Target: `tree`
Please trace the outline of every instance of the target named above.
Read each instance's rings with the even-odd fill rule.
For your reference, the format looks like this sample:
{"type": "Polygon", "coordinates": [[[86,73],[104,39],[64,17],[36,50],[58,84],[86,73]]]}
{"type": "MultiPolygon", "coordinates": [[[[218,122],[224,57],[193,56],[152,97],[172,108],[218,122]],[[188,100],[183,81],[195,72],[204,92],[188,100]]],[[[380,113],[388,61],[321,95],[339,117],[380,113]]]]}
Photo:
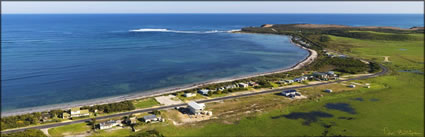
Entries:
{"type": "Polygon", "coordinates": [[[96,128],[96,117],[92,118],[91,121],[92,129],[95,130],[96,128]]]}
{"type": "Polygon", "coordinates": [[[154,110],[153,113],[155,115],[160,115],[162,113],[158,110],[154,110]]]}

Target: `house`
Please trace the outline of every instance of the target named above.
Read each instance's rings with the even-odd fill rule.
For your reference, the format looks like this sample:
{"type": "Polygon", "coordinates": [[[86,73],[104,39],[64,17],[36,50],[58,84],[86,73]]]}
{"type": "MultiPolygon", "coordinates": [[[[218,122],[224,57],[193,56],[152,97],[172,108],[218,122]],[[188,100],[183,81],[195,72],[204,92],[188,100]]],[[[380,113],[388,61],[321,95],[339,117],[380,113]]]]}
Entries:
{"type": "Polygon", "coordinates": [[[70,118],[70,114],[66,112],[62,113],[61,117],[64,119],[66,119],[70,118]]]}
{"type": "Polygon", "coordinates": [[[247,88],[248,86],[248,84],[244,83],[239,83],[238,86],[243,88],[247,88]]]}
{"type": "Polygon", "coordinates": [[[336,75],[334,71],[328,71],[326,74],[330,77],[337,77],[337,73],[336,75]]]}
{"type": "Polygon", "coordinates": [[[228,89],[236,88],[236,85],[229,85],[224,88],[228,89]]]}
{"type": "Polygon", "coordinates": [[[370,85],[366,85],[368,86],[365,86],[365,88],[370,88],[370,85]]]}
{"type": "Polygon", "coordinates": [[[247,84],[250,86],[257,86],[259,85],[255,82],[252,82],[252,81],[247,84]]]}
{"type": "Polygon", "coordinates": [[[53,120],[49,118],[52,116],[48,113],[43,113],[42,112],[40,121],[45,122],[51,121],[53,120]]]}
{"type": "Polygon", "coordinates": [[[192,101],[188,103],[188,108],[190,111],[191,112],[196,115],[196,114],[200,114],[205,108],[205,104],[201,103],[202,104],[199,104],[193,101],[192,101]]]}
{"type": "Polygon", "coordinates": [[[74,117],[89,116],[89,110],[87,109],[80,110],[80,107],[73,107],[75,108],[71,108],[70,112],[71,116],[71,118],[74,117]]]}
{"type": "Polygon", "coordinates": [[[184,93],[183,96],[186,97],[192,97],[196,96],[196,93],[184,93]]]}
{"type": "Polygon", "coordinates": [[[327,79],[328,77],[329,76],[325,73],[317,72],[313,72],[313,76],[320,79],[327,79]]]}
{"type": "Polygon", "coordinates": [[[353,84],[351,85],[350,85],[347,87],[354,88],[357,86],[353,84]]]}
{"type": "Polygon", "coordinates": [[[325,89],[324,91],[328,93],[332,93],[333,92],[332,89],[325,89]]]}
{"type": "Polygon", "coordinates": [[[299,77],[294,79],[295,82],[301,82],[309,79],[307,78],[309,77],[303,76],[299,77]]]}
{"type": "Polygon", "coordinates": [[[285,82],[289,84],[294,82],[294,80],[284,80],[285,82]]]}
{"type": "Polygon", "coordinates": [[[217,91],[222,91],[226,89],[223,87],[219,87],[221,88],[217,88],[217,91]]]}
{"type": "Polygon", "coordinates": [[[287,91],[282,91],[281,93],[283,96],[290,97],[292,98],[296,96],[300,96],[301,94],[295,90],[285,90],[287,91]]]}
{"type": "Polygon", "coordinates": [[[108,121],[99,123],[99,129],[107,129],[111,128],[115,126],[122,126],[121,122],[123,121],[120,120],[110,120],[108,121]]]}
{"type": "Polygon", "coordinates": [[[156,122],[161,121],[161,117],[159,117],[155,115],[151,114],[153,115],[148,115],[143,117],[144,122],[148,123],[149,122],[156,122]]]}
{"type": "Polygon", "coordinates": [[[131,117],[127,119],[126,119],[125,123],[131,125],[132,124],[136,124],[137,122],[137,118],[135,117],[131,117]]]}
{"type": "Polygon", "coordinates": [[[202,89],[197,92],[204,95],[208,95],[209,90],[207,89],[202,89]]]}
{"type": "Polygon", "coordinates": [[[276,83],[281,84],[288,84],[283,80],[279,81],[276,83]]]}

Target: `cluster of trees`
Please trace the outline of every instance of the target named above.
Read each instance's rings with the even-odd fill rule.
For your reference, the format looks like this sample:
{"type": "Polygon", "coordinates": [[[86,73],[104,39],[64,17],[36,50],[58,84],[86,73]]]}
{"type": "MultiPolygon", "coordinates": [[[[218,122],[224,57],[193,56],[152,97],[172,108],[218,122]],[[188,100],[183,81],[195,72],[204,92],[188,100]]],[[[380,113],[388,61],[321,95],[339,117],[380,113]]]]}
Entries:
{"type": "Polygon", "coordinates": [[[14,116],[2,117],[0,126],[1,130],[13,128],[23,127],[34,124],[38,124],[42,121],[40,121],[42,118],[42,114],[48,114],[49,118],[56,118],[61,114],[63,113],[63,110],[52,110],[48,112],[37,112],[19,115],[14,116]]]}
{"type": "Polygon", "coordinates": [[[372,73],[377,72],[381,70],[381,68],[377,63],[371,62],[369,64],[370,69],[369,72],[372,73]]]}
{"type": "Polygon", "coordinates": [[[19,132],[12,133],[6,134],[1,134],[2,137],[47,137],[43,132],[37,129],[29,129],[19,132]]]}
{"type": "Polygon", "coordinates": [[[325,66],[332,66],[334,67],[333,70],[346,73],[354,74],[362,72],[366,72],[369,71],[369,66],[361,61],[357,59],[346,57],[345,58],[337,57],[332,58],[330,57],[324,57],[320,59],[319,59],[318,63],[314,63],[310,68],[310,69],[315,70],[317,70],[325,66]]]}
{"type": "Polygon", "coordinates": [[[82,107],[82,109],[88,109],[92,112],[94,112],[96,110],[106,113],[108,113],[124,111],[134,110],[135,108],[134,104],[130,101],[122,101],[122,102],[106,104],[101,105],[87,106],[82,107]]]}

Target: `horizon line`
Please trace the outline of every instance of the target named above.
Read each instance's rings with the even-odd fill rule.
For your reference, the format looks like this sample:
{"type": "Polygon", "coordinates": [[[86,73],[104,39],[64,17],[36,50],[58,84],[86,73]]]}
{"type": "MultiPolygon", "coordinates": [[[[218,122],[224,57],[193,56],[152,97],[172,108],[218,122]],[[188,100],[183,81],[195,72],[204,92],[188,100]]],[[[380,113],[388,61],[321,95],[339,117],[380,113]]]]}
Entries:
{"type": "Polygon", "coordinates": [[[425,14],[423,13],[189,13],[183,12],[181,13],[1,13],[2,15],[5,14],[425,14]]]}

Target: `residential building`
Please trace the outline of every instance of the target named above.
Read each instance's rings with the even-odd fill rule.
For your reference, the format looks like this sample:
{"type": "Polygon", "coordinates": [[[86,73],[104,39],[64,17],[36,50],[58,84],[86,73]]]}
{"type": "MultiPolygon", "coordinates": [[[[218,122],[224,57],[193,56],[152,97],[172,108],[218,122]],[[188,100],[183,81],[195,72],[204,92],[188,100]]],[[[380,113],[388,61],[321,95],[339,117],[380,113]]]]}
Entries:
{"type": "Polygon", "coordinates": [[[229,85],[224,88],[229,89],[230,89],[238,87],[236,85],[232,84],[233,85],[229,85]]]}
{"type": "Polygon", "coordinates": [[[284,80],[285,82],[289,84],[294,82],[294,80],[284,80]]]}
{"type": "Polygon", "coordinates": [[[71,108],[70,112],[71,116],[71,118],[74,117],[89,116],[89,110],[87,109],[80,110],[80,107],[73,107],[75,108],[71,108]]]}
{"type": "Polygon", "coordinates": [[[303,76],[299,77],[294,79],[295,82],[301,82],[309,79],[307,78],[309,77],[303,76]]]}
{"type": "Polygon", "coordinates": [[[148,123],[151,122],[156,122],[161,121],[161,117],[159,117],[155,115],[151,114],[153,115],[148,115],[143,117],[144,122],[148,123]]]}
{"type": "Polygon", "coordinates": [[[184,93],[183,96],[188,97],[192,97],[196,96],[196,93],[184,93]]]}
{"type": "Polygon", "coordinates": [[[347,87],[354,88],[357,86],[353,84],[351,85],[350,85],[347,87]]]}
{"type": "Polygon", "coordinates": [[[208,95],[209,90],[207,89],[202,89],[197,92],[204,95],[208,95]]]}
{"type": "Polygon", "coordinates": [[[252,86],[257,86],[259,85],[255,82],[251,82],[253,81],[247,83],[249,84],[247,85],[252,86]]]}
{"type": "Polygon", "coordinates": [[[292,98],[296,96],[300,96],[301,94],[295,90],[285,90],[287,91],[282,91],[281,93],[283,96],[290,97],[292,98]]]}
{"type": "Polygon", "coordinates": [[[107,129],[111,128],[115,126],[122,126],[121,120],[110,120],[108,121],[99,123],[99,129],[107,129]]]}
{"type": "Polygon", "coordinates": [[[248,84],[244,83],[239,83],[239,85],[238,83],[239,87],[243,88],[247,88],[248,86],[248,84]]]}
{"type": "Polygon", "coordinates": [[[317,72],[313,72],[313,76],[320,79],[327,79],[328,77],[329,76],[325,73],[317,72]]]}
{"type": "Polygon", "coordinates": [[[188,103],[188,108],[190,111],[191,112],[194,114],[200,114],[205,108],[205,104],[201,103],[199,104],[193,101],[192,101],[188,103]]]}
{"type": "Polygon", "coordinates": [[[70,118],[70,114],[66,112],[62,113],[61,117],[64,119],[66,119],[70,118]]]}

